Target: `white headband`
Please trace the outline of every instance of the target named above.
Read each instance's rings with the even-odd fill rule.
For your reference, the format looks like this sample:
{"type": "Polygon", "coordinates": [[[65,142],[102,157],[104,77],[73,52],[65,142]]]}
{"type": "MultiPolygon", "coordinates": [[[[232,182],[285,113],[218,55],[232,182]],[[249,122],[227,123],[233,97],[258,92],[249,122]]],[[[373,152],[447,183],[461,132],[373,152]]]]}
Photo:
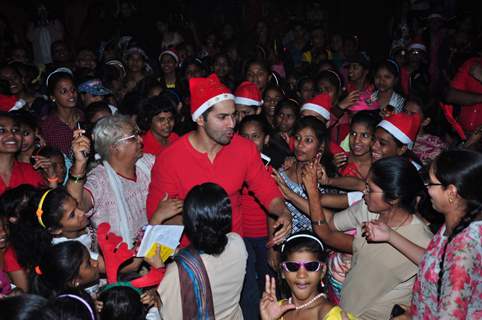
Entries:
{"type": "Polygon", "coordinates": [[[61,67],[56,69],[47,76],[46,81],[46,86],[48,86],[49,81],[50,77],[56,73],[57,73],[61,72],[70,74],[70,76],[73,76],[73,72],[69,68],[63,67],[61,67]]]}
{"type": "Polygon", "coordinates": [[[323,251],[324,251],[324,247],[322,243],[319,239],[314,236],[307,234],[296,234],[298,235],[294,235],[286,239],[281,248],[281,252],[283,252],[286,244],[290,241],[297,238],[308,238],[316,241],[320,246],[322,250],[323,251]]]}

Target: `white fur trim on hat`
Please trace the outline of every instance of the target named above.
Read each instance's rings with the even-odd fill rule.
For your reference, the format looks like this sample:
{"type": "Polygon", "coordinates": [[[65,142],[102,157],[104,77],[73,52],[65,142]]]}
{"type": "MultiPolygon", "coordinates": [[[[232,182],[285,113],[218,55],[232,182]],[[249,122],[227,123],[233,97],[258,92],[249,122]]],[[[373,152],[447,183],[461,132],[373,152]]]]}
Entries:
{"type": "Polygon", "coordinates": [[[260,106],[262,103],[263,102],[252,99],[244,97],[235,97],[235,104],[237,104],[249,106],[260,106]]]}
{"type": "Polygon", "coordinates": [[[174,58],[175,62],[178,63],[179,63],[179,58],[177,54],[173,51],[168,49],[169,50],[166,50],[160,53],[159,58],[158,56],[159,63],[161,60],[163,55],[169,55],[174,58]]]}
{"type": "Polygon", "coordinates": [[[303,105],[300,111],[306,110],[310,110],[315,112],[319,114],[324,118],[327,120],[330,120],[330,112],[326,109],[321,106],[311,103],[307,103],[303,105]]]}
{"type": "Polygon", "coordinates": [[[192,118],[194,122],[208,109],[215,104],[226,100],[233,100],[236,98],[230,93],[223,93],[209,99],[206,101],[196,109],[196,111],[192,113],[192,118]]]}
{"type": "Polygon", "coordinates": [[[410,149],[412,149],[413,145],[413,141],[402,131],[397,127],[390,122],[386,120],[382,120],[378,125],[377,127],[380,127],[384,129],[391,134],[398,140],[404,144],[410,149]]]}

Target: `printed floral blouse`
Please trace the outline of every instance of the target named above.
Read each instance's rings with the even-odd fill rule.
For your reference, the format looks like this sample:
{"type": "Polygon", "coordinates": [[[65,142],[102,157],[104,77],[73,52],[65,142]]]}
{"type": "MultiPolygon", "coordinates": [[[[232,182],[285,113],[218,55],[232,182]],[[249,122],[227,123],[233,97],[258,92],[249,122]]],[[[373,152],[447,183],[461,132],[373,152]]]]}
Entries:
{"type": "Polygon", "coordinates": [[[440,294],[440,298],[437,290],[439,277],[440,263],[447,238],[445,234],[445,224],[436,234],[429,245],[420,266],[413,290],[411,310],[412,319],[482,319],[482,221],[475,221],[453,238],[451,242],[447,245],[440,294]]]}

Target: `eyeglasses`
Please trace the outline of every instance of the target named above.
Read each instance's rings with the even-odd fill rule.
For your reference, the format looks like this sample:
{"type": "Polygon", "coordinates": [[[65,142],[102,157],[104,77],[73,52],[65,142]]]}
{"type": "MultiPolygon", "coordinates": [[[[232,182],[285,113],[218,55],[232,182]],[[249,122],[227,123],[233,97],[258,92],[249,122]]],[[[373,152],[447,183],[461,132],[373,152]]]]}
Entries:
{"type": "Polygon", "coordinates": [[[433,186],[443,186],[443,184],[441,183],[434,183],[428,182],[423,184],[426,186],[424,187],[429,188],[433,186]]]}
{"type": "Polygon", "coordinates": [[[316,272],[320,269],[321,263],[320,261],[287,261],[282,263],[281,264],[281,265],[284,271],[289,272],[296,272],[303,266],[307,272],[316,272]]]}
{"type": "Polygon", "coordinates": [[[140,135],[139,131],[134,131],[133,134],[130,135],[119,139],[115,142],[115,144],[126,143],[132,143],[137,142],[140,135]]]}

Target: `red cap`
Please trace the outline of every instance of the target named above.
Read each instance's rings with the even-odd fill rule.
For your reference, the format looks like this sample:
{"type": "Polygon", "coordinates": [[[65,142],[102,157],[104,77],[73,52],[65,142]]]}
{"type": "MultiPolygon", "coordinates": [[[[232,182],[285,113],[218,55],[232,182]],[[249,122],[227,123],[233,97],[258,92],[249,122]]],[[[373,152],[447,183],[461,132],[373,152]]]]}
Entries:
{"type": "Polygon", "coordinates": [[[0,94],[0,110],[3,111],[7,112],[11,110],[15,105],[17,101],[17,100],[16,96],[11,95],[6,95],[0,94]]]}
{"type": "Polygon", "coordinates": [[[412,149],[418,132],[420,128],[421,123],[421,119],[419,115],[415,114],[411,115],[406,113],[398,113],[386,118],[379,123],[378,126],[384,129],[392,135],[399,141],[404,144],[408,146],[409,149],[412,149]]]}
{"type": "Polygon", "coordinates": [[[215,104],[227,100],[234,100],[234,97],[226,86],[222,84],[216,74],[212,73],[208,78],[191,78],[189,82],[191,97],[191,112],[193,121],[195,121],[207,110],[215,104]]]}
{"type": "Polygon", "coordinates": [[[323,93],[316,96],[303,105],[300,111],[306,110],[310,110],[315,112],[319,114],[324,118],[327,120],[330,120],[330,111],[332,107],[331,98],[327,93],[323,93]]]}
{"type": "Polygon", "coordinates": [[[262,99],[260,91],[254,83],[247,81],[243,81],[238,87],[235,92],[235,104],[250,106],[261,106],[262,102],[262,99]]]}

